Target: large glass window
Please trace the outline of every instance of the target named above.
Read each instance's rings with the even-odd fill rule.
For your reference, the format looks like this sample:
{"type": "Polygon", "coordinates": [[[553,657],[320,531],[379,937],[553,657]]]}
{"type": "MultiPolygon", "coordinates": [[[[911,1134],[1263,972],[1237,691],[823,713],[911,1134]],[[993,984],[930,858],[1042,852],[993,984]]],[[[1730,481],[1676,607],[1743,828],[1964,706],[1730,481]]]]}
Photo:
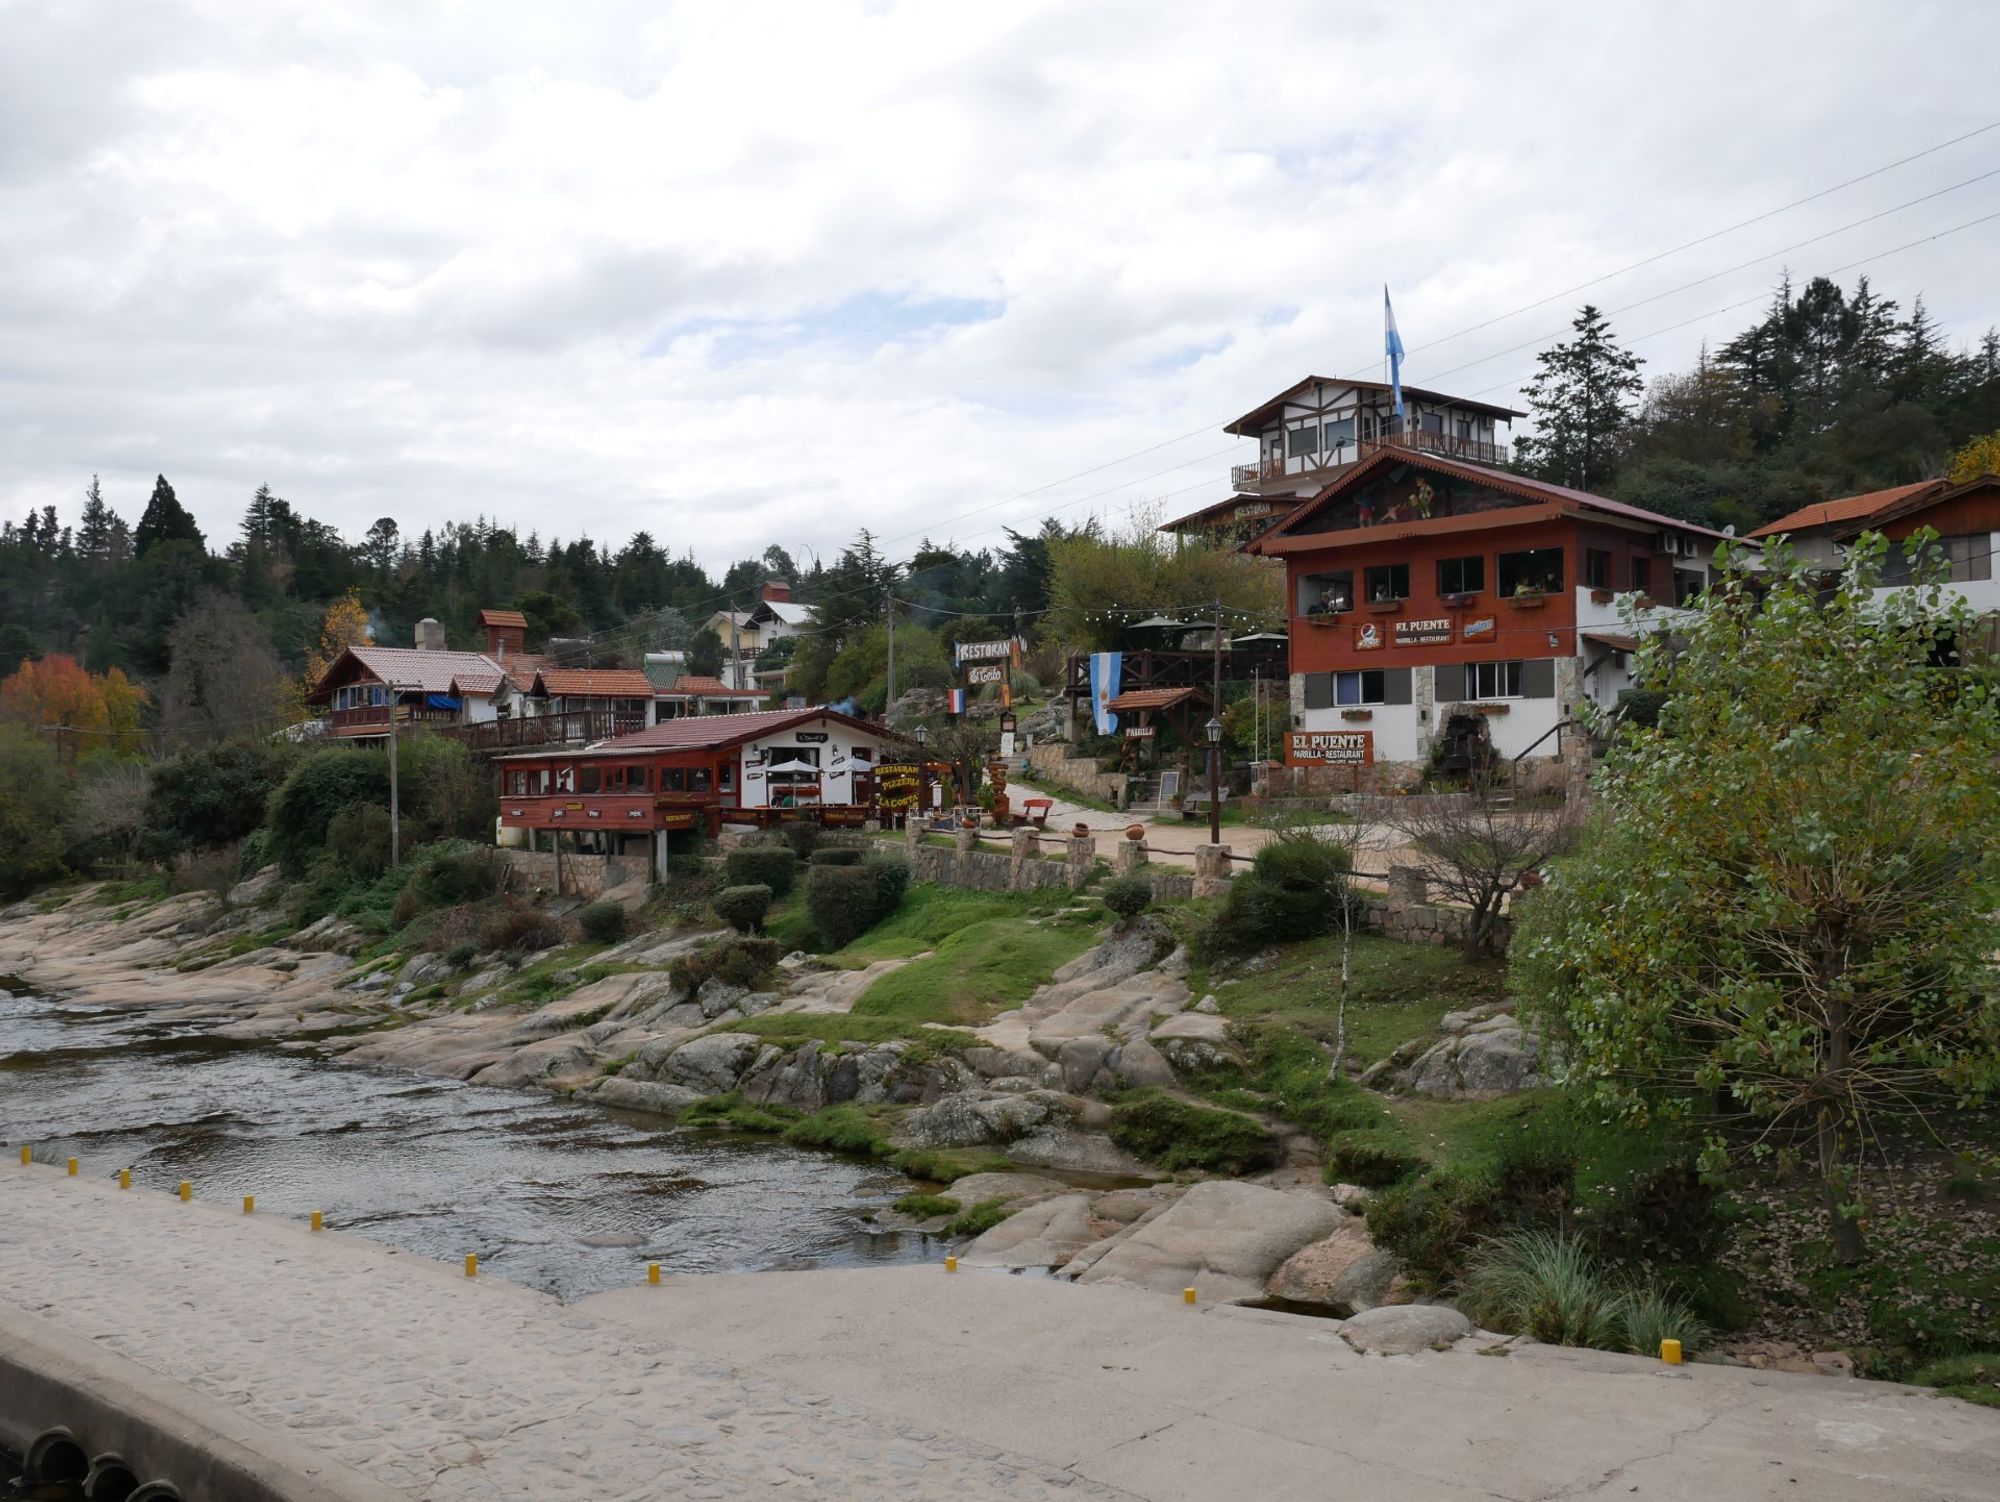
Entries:
{"type": "Polygon", "coordinates": [[[1564,556],[1562,548],[1546,548],[1499,554],[1497,559],[1499,592],[1504,597],[1558,593],[1564,588],[1564,556]]]}
{"type": "Polygon", "coordinates": [[[1650,589],[1651,577],[1651,559],[1635,556],[1630,561],[1630,580],[1632,589],[1642,593],[1650,589]]]}
{"type": "Polygon", "coordinates": [[[1438,567],[1439,592],[1444,595],[1474,594],[1482,591],[1485,587],[1483,555],[1440,560],[1438,567]]]}
{"type": "Polygon", "coordinates": [[[1305,426],[1289,429],[1286,436],[1288,457],[1296,457],[1312,454],[1318,452],[1320,431],[1318,424],[1310,424],[1305,426]]]}
{"type": "Polygon", "coordinates": [[[596,793],[602,790],[603,785],[602,770],[594,765],[585,765],[578,770],[577,789],[580,793],[596,793]]]}
{"type": "Polygon", "coordinates": [[[1338,672],[1335,676],[1335,703],[1340,706],[1376,705],[1386,703],[1383,670],[1338,672]]]}
{"type": "MultiPolygon", "coordinates": [[[[1992,577],[1991,543],[1988,533],[1939,538],[1932,544],[1931,553],[1934,558],[1940,557],[1948,564],[1950,581],[1962,583],[1987,580],[1992,577]]],[[[1885,587],[1911,584],[1920,571],[1902,544],[1891,544],[1884,562],[1880,582],[1885,587]]]]}
{"type": "Polygon", "coordinates": [[[1584,584],[1591,589],[1609,589],[1611,585],[1611,557],[1610,552],[1586,548],[1584,556],[1584,584]]]}
{"type": "Polygon", "coordinates": [[[1465,665],[1467,699],[1483,700],[1522,697],[1522,661],[1504,662],[1474,663],[1465,665]]]}
{"type": "Polygon", "coordinates": [[[1353,575],[1351,569],[1304,575],[1299,578],[1298,612],[1310,616],[1331,614],[1351,609],[1353,604],[1353,575]]]}
{"type": "Polygon", "coordinates": [[[1329,452],[1336,452],[1345,447],[1354,445],[1357,437],[1357,422],[1354,416],[1349,416],[1328,421],[1323,425],[1324,445],[1329,452]]]}
{"type": "Polygon", "coordinates": [[[1409,566],[1404,563],[1368,567],[1365,572],[1366,597],[1369,602],[1376,603],[1407,599],[1409,595],[1409,566]]]}

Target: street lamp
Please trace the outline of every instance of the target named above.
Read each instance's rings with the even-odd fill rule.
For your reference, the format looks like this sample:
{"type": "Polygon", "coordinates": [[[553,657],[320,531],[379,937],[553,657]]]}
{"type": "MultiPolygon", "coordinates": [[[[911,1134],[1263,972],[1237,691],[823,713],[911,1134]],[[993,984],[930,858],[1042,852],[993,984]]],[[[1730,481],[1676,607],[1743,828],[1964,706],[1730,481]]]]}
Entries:
{"type": "Polygon", "coordinates": [[[914,736],[919,746],[919,793],[917,815],[920,823],[927,823],[929,816],[929,803],[927,783],[927,759],[925,752],[929,736],[929,727],[921,723],[915,727],[914,736]]]}
{"type": "Polygon", "coordinates": [[[1210,844],[1220,845],[1219,803],[1220,799],[1219,776],[1222,726],[1219,720],[1212,715],[1205,727],[1208,743],[1208,773],[1210,844]]]}

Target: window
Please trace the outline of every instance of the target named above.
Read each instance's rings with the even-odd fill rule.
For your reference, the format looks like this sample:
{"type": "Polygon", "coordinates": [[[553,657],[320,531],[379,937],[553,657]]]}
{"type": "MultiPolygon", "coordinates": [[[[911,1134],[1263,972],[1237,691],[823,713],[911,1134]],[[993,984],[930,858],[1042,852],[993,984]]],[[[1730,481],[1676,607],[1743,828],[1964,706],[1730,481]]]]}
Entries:
{"type": "Polygon", "coordinates": [[[1460,418],[1456,420],[1455,429],[1457,438],[1463,441],[1469,441],[1474,437],[1473,422],[1469,419],[1460,418]]]}
{"type": "Polygon", "coordinates": [[[1331,453],[1356,443],[1357,431],[1357,419],[1353,415],[1328,421],[1323,426],[1324,446],[1331,453]]]}
{"type": "Polygon", "coordinates": [[[1351,609],[1353,604],[1353,574],[1349,569],[1324,573],[1300,576],[1298,606],[1300,614],[1314,616],[1336,613],[1351,609]]]}
{"type": "Polygon", "coordinates": [[[1505,698],[1517,698],[1522,696],[1522,663],[1518,661],[1465,664],[1467,699],[1482,700],[1505,698]]]}
{"type": "Polygon", "coordinates": [[[664,793],[669,792],[677,793],[685,791],[685,770],[677,767],[660,768],[659,775],[659,790],[664,793]]]}
{"type": "Polygon", "coordinates": [[[1675,569],[1674,574],[1674,602],[1676,606],[1687,606],[1702,594],[1706,583],[1705,575],[1698,571],[1675,569]]]}
{"type": "Polygon", "coordinates": [[[1444,432],[1444,419],[1441,413],[1424,413],[1421,418],[1421,431],[1427,434],[1442,436],[1444,432]]]}
{"type": "Polygon", "coordinates": [[[1288,430],[1286,436],[1288,457],[1296,457],[1316,453],[1319,446],[1319,428],[1317,424],[1310,424],[1306,426],[1288,430]]]}
{"type": "MultiPolygon", "coordinates": [[[[688,777],[689,792],[706,793],[711,790],[712,782],[711,770],[706,767],[698,767],[690,770],[688,777]]],[[[725,782],[727,782],[730,769],[725,769],[725,782]]]]}
{"type": "MultiPolygon", "coordinates": [[[[1988,533],[1939,538],[1932,545],[1930,555],[1933,565],[1941,558],[1948,566],[1950,582],[1959,583],[1988,580],[1992,577],[1991,545],[1988,533]]],[[[1901,586],[1913,583],[1922,571],[1903,545],[1892,544],[1885,559],[1879,583],[1884,586],[1901,586]]]]}
{"type": "Polygon", "coordinates": [[[783,767],[802,767],[816,770],[820,764],[820,748],[816,746],[771,746],[767,752],[769,766],[773,770],[783,767]]]}
{"type": "Polygon", "coordinates": [[[1595,549],[1586,549],[1584,557],[1584,584],[1593,589],[1610,589],[1611,556],[1608,552],[1595,549]]]}
{"type": "Polygon", "coordinates": [[[1485,588],[1483,555],[1440,560],[1438,567],[1439,593],[1445,595],[1476,594],[1485,588]]]}
{"type": "Polygon", "coordinates": [[[1413,676],[1412,669],[1390,669],[1304,674],[1304,707],[1309,710],[1376,705],[1407,705],[1412,703],[1413,676]]]}
{"type": "Polygon", "coordinates": [[[1649,589],[1651,562],[1649,558],[1634,556],[1630,564],[1630,579],[1632,589],[1642,593],[1649,589]]]}
{"type": "Polygon", "coordinates": [[[572,793],[576,791],[575,780],[575,770],[573,766],[564,766],[556,769],[554,776],[554,788],[557,793],[572,793]]]}
{"type": "Polygon", "coordinates": [[[1394,434],[1394,415],[1372,410],[1363,413],[1362,422],[1362,435],[1365,440],[1387,439],[1394,434]]]}
{"type": "Polygon", "coordinates": [[[528,774],[525,770],[516,769],[506,772],[506,791],[509,796],[527,796],[529,789],[528,774]]]}
{"type": "Polygon", "coordinates": [[[580,793],[596,793],[603,789],[602,769],[594,765],[585,765],[578,770],[577,789],[580,793]]]}
{"type": "Polygon", "coordinates": [[[1564,557],[1562,548],[1547,548],[1500,554],[1497,559],[1499,593],[1504,597],[1557,593],[1564,589],[1564,557]]]}
{"type": "Polygon", "coordinates": [[[1409,568],[1407,564],[1369,566],[1365,572],[1367,599],[1372,603],[1407,599],[1409,595],[1409,568]]]}

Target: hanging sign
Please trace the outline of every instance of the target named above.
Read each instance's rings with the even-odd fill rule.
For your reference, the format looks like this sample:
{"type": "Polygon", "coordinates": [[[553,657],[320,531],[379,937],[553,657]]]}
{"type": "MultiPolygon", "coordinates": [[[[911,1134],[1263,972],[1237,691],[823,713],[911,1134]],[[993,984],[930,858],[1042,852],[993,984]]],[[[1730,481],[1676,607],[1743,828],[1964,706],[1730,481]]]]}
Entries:
{"type": "Polygon", "coordinates": [[[1367,766],[1373,763],[1372,731],[1294,731],[1289,733],[1287,745],[1287,764],[1294,766],[1336,765],[1367,766]]]}
{"type": "Polygon", "coordinates": [[[1125,728],[1124,738],[1128,740],[1145,740],[1154,738],[1156,734],[1156,727],[1149,725],[1133,725],[1125,728]]]}
{"type": "Polygon", "coordinates": [[[657,815],[658,826],[664,829],[684,829],[694,827],[697,816],[694,811],[680,812],[663,811],[657,815]]]}
{"type": "Polygon", "coordinates": [[[829,738],[829,733],[824,731],[800,731],[795,734],[797,742],[803,744],[818,744],[827,742],[829,738]]]}
{"type": "Polygon", "coordinates": [[[1003,734],[1016,732],[1017,728],[1016,716],[1010,711],[1002,713],[999,722],[999,729],[1003,734]]]}
{"type": "Polygon", "coordinates": [[[998,641],[957,643],[955,647],[956,661],[960,664],[977,661],[996,662],[1018,662],[1022,645],[1018,637],[998,641]]]}
{"type": "Polygon", "coordinates": [[[1490,637],[1494,635],[1496,622],[1494,617],[1488,617],[1466,621],[1461,628],[1462,639],[1473,640],[1483,637],[1490,637]]]}
{"type": "Polygon", "coordinates": [[[987,665],[971,666],[965,669],[965,681],[970,686],[976,686],[1000,683],[1005,681],[1007,671],[1005,665],[987,665]]]}
{"type": "Polygon", "coordinates": [[[1399,647],[1449,643],[1453,637],[1453,622],[1448,618],[1426,618],[1409,620],[1398,620],[1394,623],[1393,634],[1394,644],[1399,647]]]}

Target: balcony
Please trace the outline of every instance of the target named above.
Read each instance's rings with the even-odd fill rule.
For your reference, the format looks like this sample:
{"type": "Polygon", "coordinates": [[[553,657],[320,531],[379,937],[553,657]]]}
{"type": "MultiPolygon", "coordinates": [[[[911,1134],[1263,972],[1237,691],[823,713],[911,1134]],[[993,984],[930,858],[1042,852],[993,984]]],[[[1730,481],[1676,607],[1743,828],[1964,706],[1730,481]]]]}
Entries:
{"type": "Polygon", "coordinates": [[[1393,446],[1489,466],[1505,466],[1510,460],[1509,444],[1476,438],[1460,438],[1455,435],[1417,431],[1386,439],[1364,439],[1350,449],[1343,445],[1331,459],[1324,454],[1266,457],[1255,464],[1232,466],[1231,483],[1240,491],[1258,492],[1264,487],[1297,489],[1314,484],[1324,484],[1382,448],[1393,446]]]}
{"type": "MultiPolygon", "coordinates": [[[[346,737],[381,736],[389,732],[391,707],[385,704],[330,711],[330,719],[335,736],[346,737]]],[[[395,724],[401,728],[449,729],[456,726],[458,718],[455,711],[406,704],[396,707],[395,724]]]]}
{"type": "Polygon", "coordinates": [[[588,710],[509,718],[454,726],[451,733],[476,753],[487,754],[549,746],[584,745],[647,728],[644,715],[616,714],[608,710],[588,710]]]}

